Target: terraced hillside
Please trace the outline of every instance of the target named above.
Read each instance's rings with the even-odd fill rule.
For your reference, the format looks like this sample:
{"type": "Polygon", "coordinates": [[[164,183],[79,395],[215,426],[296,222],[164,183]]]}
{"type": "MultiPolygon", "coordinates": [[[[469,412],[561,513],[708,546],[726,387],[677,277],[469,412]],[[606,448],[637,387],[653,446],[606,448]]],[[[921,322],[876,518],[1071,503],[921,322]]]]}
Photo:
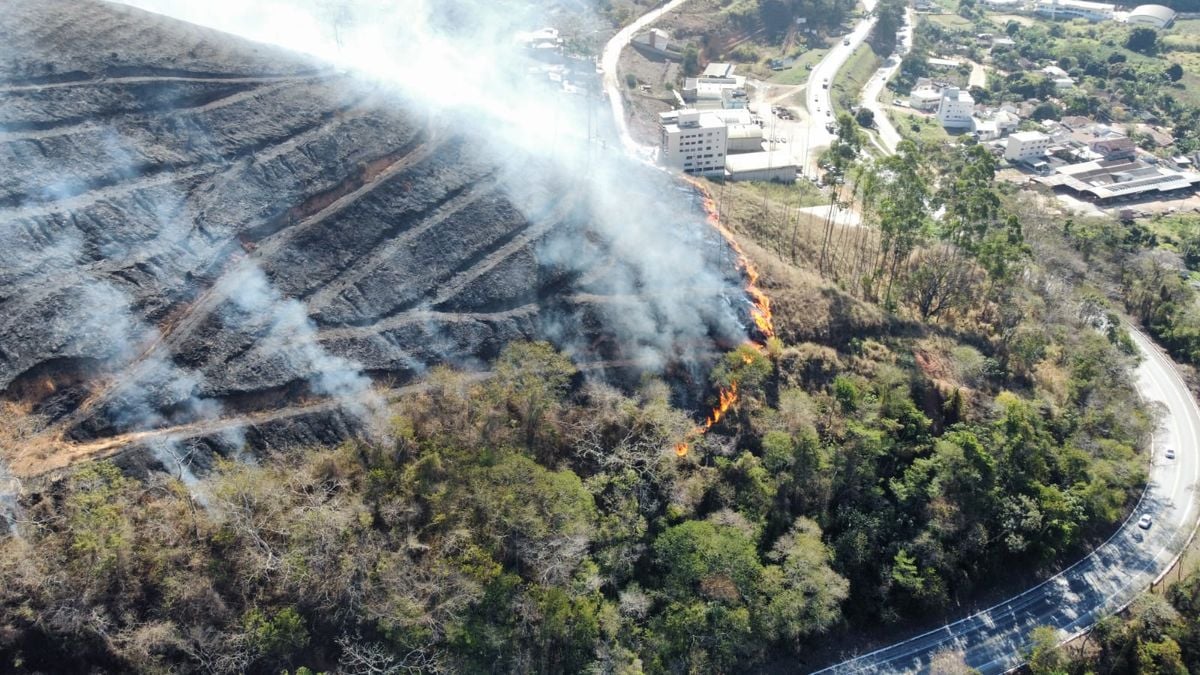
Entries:
{"type": "MultiPolygon", "coordinates": [[[[0,382],[7,417],[19,417],[29,432],[0,455],[17,476],[35,476],[80,460],[140,447],[163,458],[159,442],[204,449],[195,460],[242,447],[338,440],[355,431],[391,391],[418,384],[427,367],[444,362],[478,370],[510,340],[548,337],[593,369],[685,364],[717,342],[742,339],[748,306],[724,244],[696,215],[632,239],[647,223],[630,222],[628,231],[595,226],[614,204],[636,196],[603,194],[584,175],[536,167],[547,160],[531,156],[502,166],[451,116],[413,112],[395,94],[293,55],[98,0],[1,0],[0,13],[0,382]]],[[[667,220],[696,199],[648,169],[627,168],[663,214],[640,212],[647,221],[667,220]]]]}

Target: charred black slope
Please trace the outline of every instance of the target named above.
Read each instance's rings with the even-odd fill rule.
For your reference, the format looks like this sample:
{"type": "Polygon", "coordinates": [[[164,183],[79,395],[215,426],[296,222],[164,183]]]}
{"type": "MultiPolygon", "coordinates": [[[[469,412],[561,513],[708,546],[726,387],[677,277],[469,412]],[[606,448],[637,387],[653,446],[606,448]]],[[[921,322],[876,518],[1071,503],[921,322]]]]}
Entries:
{"type": "MultiPolygon", "coordinates": [[[[116,448],[140,432],[183,425],[193,437],[232,426],[229,420],[254,419],[250,443],[330,441],[348,434],[352,423],[330,400],[364,398],[372,382],[404,387],[435,363],[481,364],[511,340],[548,336],[575,347],[582,360],[622,359],[638,352],[612,325],[631,287],[606,282],[623,260],[587,229],[587,209],[568,184],[541,185],[516,200],[501,188],[502,174],[448,125],[408,113],[359,82],[301,58],[145,13],[91,0],[1,0],[0,7],[0,225],[0,386],[7,398],[50,420],[43,445],[9,460],[15,473],[31,475],[116,448]],[[602,263],[584,271],[564,261],[583,254],[602,263]]],[[[737,320],[705,328],[708,336],[736,339],[737,320]]],[[[696,243],[718,249],[721,242],[695,229],[696,243]]],[[[737,300],[727,300],[726,316],[738,316],[737,300]]]]}

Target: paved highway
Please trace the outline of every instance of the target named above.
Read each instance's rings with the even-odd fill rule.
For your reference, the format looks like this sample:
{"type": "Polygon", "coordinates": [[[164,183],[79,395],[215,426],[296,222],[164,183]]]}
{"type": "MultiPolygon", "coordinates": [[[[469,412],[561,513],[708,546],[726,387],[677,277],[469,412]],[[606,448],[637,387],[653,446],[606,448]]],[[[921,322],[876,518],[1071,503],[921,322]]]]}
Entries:
{"type": "Polygon", "coordinates": [[[807,83],[806,108],[810,122],[808,142],[811,158],[818,154],[812,151],[817,148],[828,146],[835,136],[826,130],[825,124],[833,120],[832,114],[831,89],[837,73],[860,45],[866,40],[875,24],[876,20],[872,13],[877,0],[863,0],[868,15],[857,24],[851,32],[833,46],[821,61],[814,66],[807,83]]]}
{"type": "Polygon", "coordinates": [[[1153,443],[1152,465],[1146,490],[1132,515],[1110,539],[1081,561],[1048,580],[986,610],[924,634],[818,671],[831,674],[868,673],[926,673],[932,655],[944,650],[963,652],[969,665],[988,675],[1008,672],[1023,664],[1030,631],[1037,626],[1052,625],[1064,640],[1087,631],[1096,621],[1121,609],[1170,567],[1195,529],[1198,513],[1194,491],[1200,480],[1200,410],[1170,359],[1145,336],[1135,332],[1132,336],[1145,359],[1136,371],[1137,385],[1144,399],[1162,408],[1162,418],[1153,443]],[[1136,523],[1143,514],[1150,514],[1154,522],[1147,531],[1136,523]],[[1167,447],[1176,450],[1175,460],[1165,458],[1167,447]]]}

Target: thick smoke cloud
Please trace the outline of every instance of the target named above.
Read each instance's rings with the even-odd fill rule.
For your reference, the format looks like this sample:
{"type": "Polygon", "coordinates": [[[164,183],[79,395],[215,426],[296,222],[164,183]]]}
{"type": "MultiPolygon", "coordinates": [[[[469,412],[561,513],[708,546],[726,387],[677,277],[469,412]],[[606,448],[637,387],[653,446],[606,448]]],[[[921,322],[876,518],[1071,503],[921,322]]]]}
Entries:
{"type": "MultiPolygon", "coordinates": [[[[420,107],[459,134],[471,137],[501,168],[502,182],[516,205],[535,223],[544,216],[546,195],[573,202],[571,210],[588,223],[589,235],[600,236],[603,246],[592,246],[580,231],[553,231],[538,251],[542,262],[585,275],[606,263],[610,254],[620,261],[593,285],[594,292],[620,298],[597,306],[608,330],[616,333],[625,355],[653,368],[675,359],[687,360],[708,349],[714,337],[733,341],[745,335],[739,280],[732,277],[723,246],[709,231],[690,194],[664,173],[624,158],[596,79],[590,96],[566,94],[540,74],[515,39],[517,33],[556,23],[588,24],[585,7],[546,2],[491,0],[280,0],[250,3],[228,0],[199,4],[184,0],[125,0],[130,5],[309,54],[396,92],[397,106],[420,107]]],[[[544,331],[569,350],[578,331],[571,316],[545,318],[544,331]]]]}
{"type": "MultiPolygon", "coordinates": [[[[735,342],[745,336],[746,302],[725,246],[705,223],[692,195],[666,174],[623,157],[598,86],[588,96],[565,93],[535,67],[513,39],[517,33],[556,23],[569,13],[578,26],[583,7],[496,0],[280,0],[248,3],[241,0],[128,0],[127,4],[315,56],[395,95],[396,105],[438,121],[439,133],[461,135],[494,164],[502,187],[535,229],[546,231],[535,251],[543,267],[573,273],[581,281],[563,292],[597,299],[589,309],[617,339],[620,354],[649,368],[698,358],[710,349],[714,337],[735,342]]],[[[204,260],[229,241],[223,232],[205,232],[186,192],[169,180],[139,189],[136,219],[117,212],[105,215],[123,224],[123,237],[108,238],[99,222],[73,222],[72,208],[89,189],[88,171],[108,171],[102,178],[113,183],[139,179],[147,145],[136,128],[107,129],[103,122],[87,122],[74,167],[44,166],[55,154],[32,151],[40,143],[67,142],[54,137],[3,144],[0,163],[14,168],[8,178],[30,197],[24,205],[3,204],[5,228],[0,228],[0,289],[23,289],[25,304],[61,327],[41,332],[57,342],[38,346],[61,362],[85,361],[112,382],[98,407],[105,435],[185,424],[231,416],[208,392],[223,389],[158,345],[169,336],[154,326],[164,319],[120,272],[155,263],[155,258],[204,260]]],[[[228,331],[253,336],[267,363],[321,396],[336,397],[346,409],[371,423],[382,408],[359,364],[324,349],[306,305],[275,288],[264,271],[245,258],[224,274],[215,291],[226,299],[214,316],[228,331]]],[[[579,315],[549,311],[540,314],[540,331],[584,360],[595,356],[579,315]]],[[[188,482],[193,446],[168,438],[150,448],[164,465],[188,482]]],[[[6,382],[40,364],[0,343],[0,380],[6,382]]],[[[0,512],[11,499],[5,490],[0,466],[0,512]]],[[[444,353],[450,359],[459,351],[448,339],[444,353]]],[[[29,131],[0,129],[0,137],[29,131]]]]}

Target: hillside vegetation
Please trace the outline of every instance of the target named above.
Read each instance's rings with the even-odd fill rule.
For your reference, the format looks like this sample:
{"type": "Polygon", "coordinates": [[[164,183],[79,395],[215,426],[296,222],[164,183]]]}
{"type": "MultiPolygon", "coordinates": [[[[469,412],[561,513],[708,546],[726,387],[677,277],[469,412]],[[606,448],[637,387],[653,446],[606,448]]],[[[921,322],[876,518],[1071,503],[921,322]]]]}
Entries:
{"type": "MultiPolygon", "coordinates": [[[[1003,224],[1003,255],[984,226],[976,248],[947,248],[930,220],[909,235],[910,250],[895,254],[895,230],[876,238],[863,228],[826,229],[819,219],[775,204],[776,191],[730,186],[722,199],[775,304],[779,338],[731,351],[708,376],[713,390],[737,384],[738,400],[708,435],[694,437],[695,418],[673,405],[669,384],[652,377],[627,392],[579,375],[568,360],[543,342],[507,346],[485,380],[446,369],[433,371],[425,388],[390,407],[389,440],[275,453],[253,464],[227,462],[192,487],[164,474],[133,477],[104,462],[82,468],[27,499],[18,536],[0,542],[0,644],[7,671],[272,672],[302,668],[348,672],[724,672],[783,661],[796,668],[821,665],[824,645],[874,626],[909,628],[958,609],[1001,583],[1053,571],[1111,532],[1145,479],[1140,448],[1153,424],[1128,382],[1129,342],[1097,298],[1038,261],[1044,253],[1078,260],[1055,231],[1029,215],[1030,241],[1003,224]],[[938,265],[905,262],[948,256],[965,275],[952,278],[966,292],[929,306],[918,291],[938,265]]],[[[951,186],[918,167],[957,214],[970,212],[951,186]]],[[[981,158],[966,150],[954,175],[987,180],[981,158]]],[[[1009,196],[984,190],[982,195],[1009,204],[1009,196]]]]}

